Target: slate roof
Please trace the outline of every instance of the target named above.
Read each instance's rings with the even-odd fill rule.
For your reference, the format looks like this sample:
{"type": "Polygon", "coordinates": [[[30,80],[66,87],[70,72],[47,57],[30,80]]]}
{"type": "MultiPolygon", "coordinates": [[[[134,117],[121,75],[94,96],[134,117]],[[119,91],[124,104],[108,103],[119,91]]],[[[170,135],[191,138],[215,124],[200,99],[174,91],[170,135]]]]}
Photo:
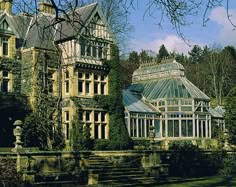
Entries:
{"type": "Polygon", "coordinates": [[[10,15],[4,12],[0,12],[0,21],[5,18],[9,24],[14,29],[14,33],[18,39],[25,40],[23,48],[29,48],[33,47],[38,48],[49,50],[56,50],[55,45],[54,47],[54,42],[58,42],[64,40],[76,37],[87,24],[90,17],[96,9],[99,3],[93,3],[83,7],[77,8],[72,14],[68,13],[70,22],[67,17],[61,17],[61,22],[59,21],[53,24],[55,20],[55,15],[48,14],[42,13],[38,15],[31,16],[23,14],[14,15],[10,15]]]}
{"type": "Polygon", "coordinates": [[[141,113],[139,112],[148,113],[157,113],[157,111],[152,107],[146,103],[144,102],[133,94],[134,93],[130,93],[132,92],[128,90],[124,90],[122,91],[123,97],[123,104],[126,109],[130,112],[137,112],[141,113]]]}
{"type": "Polygon", "coordinates": [[[55,30],[52,24],[52,20],[55,18],[52,16],[41,14],[41,15],[33,17],[31,21],[30,27],[31,27],[26,35],[24,48],[28,48],[33,47],[37,48],[41,48],[49,50],[56,50],[54,43],[54,36],[55,30]]]}
{"type": "Polygon", "coordinates": [[[95,9],[97,7],[98,3],[94,3],[83,7],[81,7],[75,10],[74,14],[70,14],[69,17],[71,20],[71,22],[66,21],[62,21],[62,22],[57,24],[57,31],[55,37],[55,41],[65,40],[65,39],[73,37],[78,35],[78,32],[81,31],[82,28],[84,28],[88,19],[95,9]],[[75,22],[72,24],[73,20],[75,22]]]}

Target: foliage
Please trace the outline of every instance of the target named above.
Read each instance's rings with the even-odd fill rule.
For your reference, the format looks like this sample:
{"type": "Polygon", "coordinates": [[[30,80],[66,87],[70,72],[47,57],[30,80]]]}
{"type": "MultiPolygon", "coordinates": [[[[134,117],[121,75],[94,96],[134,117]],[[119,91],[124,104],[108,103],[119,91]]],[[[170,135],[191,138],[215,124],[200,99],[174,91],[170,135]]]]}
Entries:
{"type": "Polygon", "coordinates": [[[149,149],[150,145],[150,140],[148,139],[144,140],[133,140],[133,142],[134,146],[135,146],[146,149],[146,150],[149,149]]]}
{"type": "Polygon", "coordinates": [[[160,47],[158,57],[159,61],[161,61],[161,60],[166,58],[170,55],[169,54],[164,44],[163,43],[160,47]]]}
{"type": "Polygon", "coordinates": [[[79,120],[77,115],[76,114],[73,118],[71,125],[72,125],[71,135],[71,139],[72,149],[75,151],[84,150],[88,150],[92,149],[93,143],[92,139],[90,139],[90,128],[86,126],[82,126],[84,125],[80,123],[80,120],[79,120]]]}
{"type": "Polygon", "coordinates": [[[198,64],[202,62],[202,50],[200,46],[196,45],[195,44],[190,52],[188,52],[188,53],[190,57],[190,59],[189,57],[191,63],[196,64],[198,64]]]}
{"type": "Polygon", "coordinates": [[[226,112],[225,113],[225,117],[226,129],[228,130],[229,142],[230,143],[235,145],[236,143],[236,84],[230,91],[226,99],[226,103],[225,108],[226,112]]]}
{"type": "Polygon", "coordinates": [[[95,140],[94,143],[94,150],[100,150],[104,151],[105,150],[109,150],[110,149],[109,144],[110,144],[109,140],[103,139],[97,139],[99,140],[95,140]]]}
{"type": "Polygon", "coordinates": [[[30,147],[38,147],[43,150],[56,149],[58,149],[64,147],[64,140],[62,135],[59,131],[60,127],[58,126],[55,131],[55,132],[52,131],[53,127],[54,126],[56,121],[54,121],[53,116],[56,110],[54,106],[55,104],[55,98],[49,96],[43,93],[40,93],[40,97],[35,101],[34,108],[31,114],[26,117],[23,128],[23,134],[25,146],[30,147]]]}
{"type": "Polygon", "coordinates": [[[204,152],[199,148],[196,146],[186,142],[181,142],[177,143],[177,142],[171,146],[170,149],[175,151],[171,153],[171,155],[169,159],[170,169],[170,173],[172,176],[191,177],[205,176],[214,175],[218,173],[218,171],[224,167],[223,160],[225,156],[225,152],[217,150],[210,153],[206,152],[204,152]]]}
{"type": "Polygon", "coordinates": [[[63,139],[64,135],[61,127],[61,125],[57,125],[55,128],[55,129],[52,136],[53,136],[53,140],[52,145],[53,150],[62,150],[66,146],[64,138],[63,139]]]}
{"type": "Polygon", "coordinates": [[[111,61],[109,61],[110,70],[109,75],[109,100],[110,104],[109,111],[110,116],[109,119],[109,125],[110,133],[109,131],[110,145],[110,149],[127,149],[131,147],[131,140],[128,134],[127,128],[126,128],[124,120],[124,108],[122,102],[122,77],[120,76],[122,73],[118,55],[119,53],[117,47],[113,46],[112,49],[111,55],[112,55],[111,61]]]}
{"type": "Polygon", "coordinates": [[[21,176],[18,172],[17,174],[16,165],[16,160],[14,159],[4,158],[0,158],[0,186],[13,186],[20,185],[22,183],[21,176]]]}

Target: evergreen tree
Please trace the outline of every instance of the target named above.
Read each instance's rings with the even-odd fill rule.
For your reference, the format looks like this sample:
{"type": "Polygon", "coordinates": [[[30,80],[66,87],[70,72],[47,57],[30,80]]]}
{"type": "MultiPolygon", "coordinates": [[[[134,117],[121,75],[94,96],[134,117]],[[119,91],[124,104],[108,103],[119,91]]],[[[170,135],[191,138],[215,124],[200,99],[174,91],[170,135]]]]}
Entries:
{"type": "Polygon", "coordinates": [[[126,60],[125,60],[121,63],[122,69],[123,84],[123,88],[126,88],[131,84],[132,80],[132,75],[134,71],[138,68],[140,63],[139,62],[139,56],[137,52],[136,51],[132,51],[129,55],[129,58],[126,60]]]}
{"type": "Polygon", "coordinates": [[[229,139],[229,143],[234,144],[235,146],[236,142],[236,84],[230,91],[226,99],[226,103],[225,108],[226,112],[225,113],[225,118],[226,128],[228,131],[229,139]]]}
{"type": "Polygon", "coordinates": [[[165,46],[164,45],[163,43],[160,47],[158,55],[158,60],[161,61],[161,60],[166,58],[169,57],[169,54],[165,46]]]}
{"type": "Polygon", "coordinates": [[[194,45],[194,46],[190,52],[189,51],[190,58],[190,62],[194,64],[198,64],[201,63],[202,59],[202,50],[200,46],[196,45],[194,45]]]}

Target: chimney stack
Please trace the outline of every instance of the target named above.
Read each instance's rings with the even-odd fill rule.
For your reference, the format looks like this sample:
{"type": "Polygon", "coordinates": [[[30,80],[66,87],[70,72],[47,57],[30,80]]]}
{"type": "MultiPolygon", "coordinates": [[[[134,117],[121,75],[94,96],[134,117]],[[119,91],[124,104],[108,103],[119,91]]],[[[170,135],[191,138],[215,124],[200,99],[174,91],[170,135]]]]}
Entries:
{"type": "Polygon", "coordinates": [[[3,11],[7,12],[8,14],[12,14],[12,0],[0,0],[0,10],[3,11]]]}
{"type": "Polygon", "coordinates": [[[49,0],[41,0],[39,3],[39,8],[40,12],[46,13],[49,14],[55,14],[55,10],[53,6],[50,2],[49,0]]]}

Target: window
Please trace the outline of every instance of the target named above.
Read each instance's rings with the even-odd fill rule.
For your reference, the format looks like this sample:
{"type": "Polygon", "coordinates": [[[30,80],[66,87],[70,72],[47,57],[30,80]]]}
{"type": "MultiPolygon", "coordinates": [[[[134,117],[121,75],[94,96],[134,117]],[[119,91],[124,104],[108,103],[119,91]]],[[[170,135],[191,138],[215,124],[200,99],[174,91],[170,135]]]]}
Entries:
{"type": "Polygon", "coordinates": [[[3,70],[2,72],[2,76],[5,78],[8,77],[9,74],[8,71],[3,70]]]}
{"type": "Polygon", "coordinates": [[[105,93],[105,84],[103,82],[101,85],[101,95],[104,95],[105,93]]]}
{"type": "Polygon", "coordinates": [[[79,72],[78,75],[78,94],[81,95],[91,95],[95,94],[97,95],[101,94],[103,95],[107,93],[107,80],[106,75],[98,75],[97,73],[91,74],[93,73],[83,72],[79,72]]]}
{"type": "Polygon", "coordinates": [[[107,125],[106,116],[106,112],[95,111],[94,114],[95,125],[94,130],[94,138],[97,139],[104,139],[108,138],[106,136],[106,132],[107,128],[106,130],[107,125]]]}
{"type": "Polygon", "coordinates": [[[69,119],[70,121],[69,116],[69,111],[65,111],[64,115],[65,113],[65,139],[68,140],[69,140],[69,135],[70,137],[69,132],[69,119]]]}
{"type": "Polygon", "coordinates": [[[2,92],[3,92],[7,93],[9,88],[9,84],[8,86],[9,80],[3,79],[2,84],[2,92]]]}
{"type": "Polygon", "coordinates": [[[79,93],[83,93],[83,81],[79,81],[78,84],[78,91],[79,93]]]}
{"type": "Polygon", "coordinates": [[[89,121],[90,123],[91,119],[91,115],[90,117],[91,113],[91,111],[85,111],[86,116],[85,114],[86,117],[86,121],[89,121]]]}
{"type": "Polygon", "coordinates": [[[80,43],[81,49],[81,56],[86,57],[92,57],[98,59],[105,59],[107,58],[108,44],[104,42],[100,42],[90,41],[82,39],[80,43]]]}
{"type": "Polygon", "coordinates": [[[65,74],[65,93],[68,94],[69,92],[69,85],[70,87],[69,82],[69,71],[66,71],[65,74]]]}
{"type": "Polygon", "coordinates": [[[4,37],[2,39],[2,54],[5,56],[9,55],[8,54],[8,38],[4,37]]]}
{"type": "Polygon", "coordinates": [[[99,112],[95,112],[94,114],[94,118],[95,122],[98,122],[99,120],[99,112]]]}
{"type": "Polygon", "coordinates": [[[10,82],[9,71],[3,70],[4,71],[0,72],[2,77],[0,77],[0,91],[3,92],[8,93],[10,90],[10,82]]]}
{"type": "Polygon", "coordinates": [[[68,93],[69,93],[69,80],[66,80],[65,83],[65,92],[68,93]]]}
{"type": "Polygon", "coordinates": [[[98,83],[95,82],[94,85],[94,94],[98,94],[98,83]]]}
{"type": "Polygon", "coordinates": [[[89,94],[90,92],[90,82],[86,82],[85,87],[86,85],[85,90],[86,88],[86,94],[89,94]]]}

